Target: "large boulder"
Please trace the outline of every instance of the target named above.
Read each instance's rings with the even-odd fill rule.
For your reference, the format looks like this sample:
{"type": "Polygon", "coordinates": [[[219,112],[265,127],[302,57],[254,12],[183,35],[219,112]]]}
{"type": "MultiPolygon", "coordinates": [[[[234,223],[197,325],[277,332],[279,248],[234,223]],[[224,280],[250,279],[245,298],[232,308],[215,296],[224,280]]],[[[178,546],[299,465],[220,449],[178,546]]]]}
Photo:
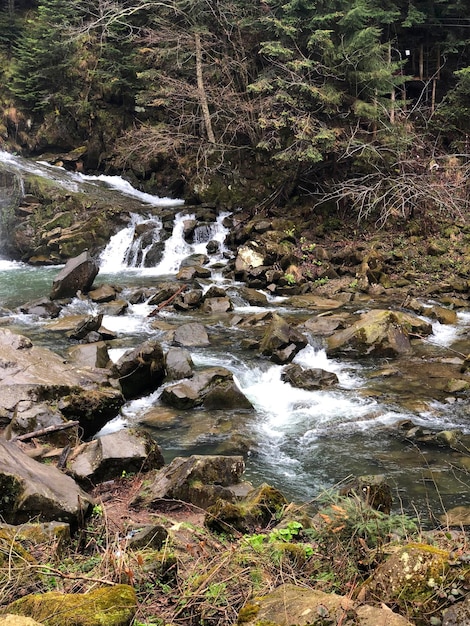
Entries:
{"type": "MultiPolygon", "coordinates": [[[[208,456],[194,455],[188,458],[176,457],[172,462],[157,473],[153,482],[147,485],[138,493],[133,502],[133,506],[140,508],[153,508],[161,499],[174,499],[192,503],[203,508],[211,506],[220,498],[225,500],[234,501],[245,483],[241,483],[241,477],[246,467],[242,456],[208,456]]],[[[245,488],[243,496],[251,489],[245,488]]]]}
{"type": "Polygon", "coordinates": [[[40,521],[66,521],[76,528],[92,506],[92,500],[72,479],[53,466],[43,465],[32,459],[24,453],[13,443],[0,439],[0,515],[7,523],[16,524],[22,524],[34,518],[40,521]]]}
{"type": "Polygon", "coordinates": [[[113,586],[95,589],[84,594],[66,594],[54,591],[41,594],[28,595],[10,604],[5,611],[11,614],[17,614],[30,617],[49,626],[63,626],[69,624],[76,626],[129,626],[133,620],[138,608],[136,594],[134,588],[128,585],[121,584],[113,586]]]}
{"type": "Polygon", "coordinates": [[[360,316],[358,320],[350,326],[333,334],[326,339],[327,350],[331,355],[341,351],[353,351],[360,355],[394,356],[407,353],[411,351],[410,337],[414,335],[425,336],[432,333],[432,326],[427,322],[414,314],[396,311],[377,309],[368,312],[360,316]]]}
{"type": "Polygon", "coordinates": [[[64,267],[54,279],[50,296],[51,300],[74,297],[78,291],[86,293],[91,287],[95,278],[99,272],[99,268],[95,260],[94,261],[86,250],[76,257],[68,260],[64,267]]]}
{"type": "Polygon", "coordinates": [[[186,349],[177,347],[170,347],[165,356],[166,375],[168,380],[180,380],[184,378],[190,378],[193,374],[193,362],[190,353],[186,349]]]}
{"type": "Polygon", "coordinates": [[[115,364],[115,370],[121,386],[123,394],[127,399],[134,398],[147,392],[151,392],[158,388],[165,376],[165,362],[163,350],[161,344],[154,340],[148,340],[132,350],[127,351],[115,364]]]}
{"type": "Polygon", "coordinates": [[[100,482],[120,477],[124,473],[135,473],[163,467],[164,463],[161,451],[155,440],[144,432],[138,433],[127,429],[123,429],[117,432],[105,435],[82,445],[70,455],[67,465],[68,470],[77,481],[85,486],[94,485],[100,482]]]}
{"type": "Polygon", "coordinates": [[[280,316],[276,314],[272,317],[271,322],[262,339],[260,346],[260,351],[263,355],[268,356],[274,362],[278,364],[283,364],[292,361],[296,354],[308,344],[307,338],[294,328],[280,316]]]}
{"type": "Polygon", "coordinates": [[[166,386],[161,395],[161,399],[164,404],[180,409],[188,409],[203,405],[209,409],[253,409],[252,404],[238,388],[235,383],[232,372],[222,367],[213,367],[197,373],[191,378],[166,386]]]}

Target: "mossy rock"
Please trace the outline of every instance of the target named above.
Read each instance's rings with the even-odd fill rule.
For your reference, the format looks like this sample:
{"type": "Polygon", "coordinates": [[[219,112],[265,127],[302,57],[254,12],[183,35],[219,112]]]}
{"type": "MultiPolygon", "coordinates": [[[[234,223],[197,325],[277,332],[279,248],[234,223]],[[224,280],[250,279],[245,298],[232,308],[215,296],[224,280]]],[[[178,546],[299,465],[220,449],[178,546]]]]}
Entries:
{"type": "Polygon", "coordinates": [[[34,594],[26,596],[12,603],[7,607],[5,612],[27,616],[48,626],[111,626],[128,626],[135,616],[137,609],[137,601],[134,589],[127,585],[115,585],[117,586],[99,588],[85,594],[64,594],[57,592],[50,592],[43,594],[34,594]]]}
{"type": "Polygon", "coordinates": [[[427,544],[417,543],[410,543],[401,547],[381,565],[375,571],[371,578],[365,585],[366,593],[374,597],[380,597],[382,601],[387,603],[394,600],[399,600],[403,602],[424,602],[435,593],[436,588],[443,582],[449,569],[449,562],[450,556],[448,551],[427,544]]]}
{"type": "Polygon", "coordinates": [[[248,494],[247,498],[239,503],[231,503],[220,499],[212,506],[208,508],[204,524],[213,532],[220,533],[234,534],[234,532],[247,533],[253,532],[257,529],[268,526],[273,520],[278,519],[281,513],[288,503],[283,494],[278,490],[266,484],[262,484],[248,494]]]}

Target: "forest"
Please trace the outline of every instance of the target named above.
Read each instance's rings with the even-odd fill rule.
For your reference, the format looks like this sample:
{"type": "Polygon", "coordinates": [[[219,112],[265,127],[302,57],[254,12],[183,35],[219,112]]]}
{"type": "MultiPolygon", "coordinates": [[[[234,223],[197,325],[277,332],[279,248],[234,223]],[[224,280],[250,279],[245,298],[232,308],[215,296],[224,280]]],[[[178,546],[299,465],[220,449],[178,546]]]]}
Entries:
{"type": "Polygon", "coordinates": [[[159,185],[186,199],[259,209],[301,203],[304,199],[361,219],[372,217],[380,225],[396,214],[405,219],[432,208],[458,214],[466,209],[466,181],[468,177],[470,68],[469,45],[470,8],[466,1],[392,0],[154,0],[2,0],[0,18],[0,46],[2,82],[0,132],[6,148],[28,155],[76,153],[72,165],[90,171],[127,172],[149,189],[159,185]]]}

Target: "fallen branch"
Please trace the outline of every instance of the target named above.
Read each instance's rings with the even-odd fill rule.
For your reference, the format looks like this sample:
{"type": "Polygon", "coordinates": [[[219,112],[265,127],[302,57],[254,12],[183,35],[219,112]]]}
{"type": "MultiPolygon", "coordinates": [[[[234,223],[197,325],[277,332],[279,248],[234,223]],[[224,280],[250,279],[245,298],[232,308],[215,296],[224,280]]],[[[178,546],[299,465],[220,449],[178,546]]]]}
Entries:
{"type": "Polygon", "coordinates": [[[68,421],[68,422],[57,425],[50,426],[34,431],[13,437],[11,440],[12,442],[17,441],[25,441],[32,438],[36,437],[40,437],[51,433],[68,429],[73,427],[79,425],[79,421],[68,421]]]}
{"type": "Polygon", "coordinates": [[[148,314],[148,317],[153,317],[157,315],[159,311],[169,304],[188,287],[187,286],[186,284],[180,287],[172,296],[165,301],[161,303],[161,304],[148,314]]]}

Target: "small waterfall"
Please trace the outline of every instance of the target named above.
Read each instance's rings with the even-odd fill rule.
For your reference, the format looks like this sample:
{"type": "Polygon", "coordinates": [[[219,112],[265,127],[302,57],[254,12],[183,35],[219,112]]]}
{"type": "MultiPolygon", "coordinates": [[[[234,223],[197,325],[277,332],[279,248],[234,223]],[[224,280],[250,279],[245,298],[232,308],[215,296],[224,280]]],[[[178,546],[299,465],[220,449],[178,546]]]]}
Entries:
{"type": "Polygon", "coordinates": [[[194,229],[194,243],[187,242],[184,237],[186,222],[196,219],[194,214],[178,213],[175,217],[171,236],[162,243],[162,224],[160,219],[156,217],[143,217],[133,213],[128,225],[111,238],[107,246],[100,256],[100,268],[103,273],[115,273],[126,269],[137,268],[145,268],[145,272],[154,275],[171,275],[177,273],[183,260],[192,254],[199,253],[206,253],[206,246],[209,241],[218,241],[218,252],[211,257],[212,263],[219,261],[226,250],[224,243],[227,233],[227,228],[222,224],[229,213],[225,212],[220,214],[214,223],[203,225],[194,229]]]}
{"type": "Polygon", "coordinates": [[[160,235],[162,228],[162,222],[158,217],[152,216],[143,217],[137,214],[131,214],[129,224],[124,228],[112,237],[100,257],[100,268],[103,273],[115,273],[130,268],[145,268],[147,257],[153,246],[160,241],[160,235]]]}

